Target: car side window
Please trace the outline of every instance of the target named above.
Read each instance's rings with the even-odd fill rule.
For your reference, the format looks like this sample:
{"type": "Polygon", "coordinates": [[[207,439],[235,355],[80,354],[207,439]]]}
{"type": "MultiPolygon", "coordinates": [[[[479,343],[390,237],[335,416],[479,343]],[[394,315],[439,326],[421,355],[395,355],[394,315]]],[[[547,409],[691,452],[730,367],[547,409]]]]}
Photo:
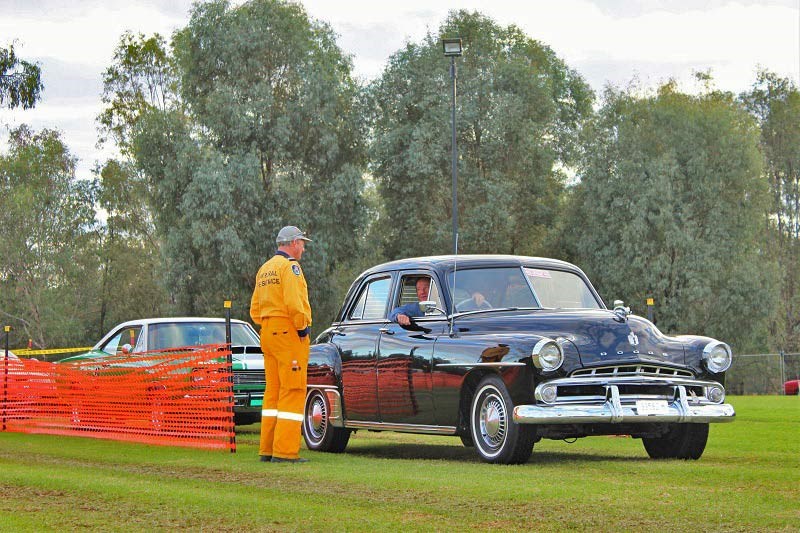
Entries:
{"type": "Polygon", "coordinates": [[[391,277],[386,277],[373,280],[369,282],[363,287],[355,305],[347,317],[352,320],[360,320],[381,319],[385,317],[386,305],[388,300],[391,281],[391,277]]]}
{"type": "Polygon", "coordinates": [[[100,348],[101,351],[113,355],[119,353],[124,345],[129,344],[132,350],[136,345],[143,326],[135,325],[137,326],[129,326],[120,330],[100,348]]]}
{"type": "MultiPolygon", "coordinates": [[[[435,302],[438,308],[443,309],[443,305],[437,283],[432,277],[428,275],[413,274],[403,276],[401,280],[400,292],[397,306],[402,306],[411,303],[419,302],[416,290],[416,282],[421,276],[430,280],[429,292],[427,296],[427,300],[435,302]]],[[[433,310],[425,314],[427,316],[441,315],[442,312],[433,310]]]]}
{"type": "Polygon", "coordinates": [[[167,350],[187,346],[195,345],[199,342],[196,339],[198,335],[194,335],[195,340],[192,339],[192,330],[189,323],[159,323],[150,325],[148,336],[149,344],[149,350],[167,350]]]}

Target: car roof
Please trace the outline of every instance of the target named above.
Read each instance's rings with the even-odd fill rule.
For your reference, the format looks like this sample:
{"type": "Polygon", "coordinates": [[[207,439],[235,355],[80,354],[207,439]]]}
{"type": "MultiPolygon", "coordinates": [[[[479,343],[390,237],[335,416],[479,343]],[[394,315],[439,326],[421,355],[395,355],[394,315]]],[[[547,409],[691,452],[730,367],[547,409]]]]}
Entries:
{"type": "Polygon", "coordinates": [[[430,268],[436,270],[452,270],[454,266],[458,269],[480,267],[523,266],[563,269],[578,272],[582,272],[578,267],[568,262],[555,259],[512,255],[496,255],[484,254],[482,255],[445,255],[409,258],[392,261],[375,266],[365,271],[360,277],[374,273],[379,272],[420,268],[430,268]]]}
{"type": "MultiPolygon", "coordinates": [[[[170,323],[191,323],[195,322],[218,323],[224,323],[226,319],[218,317],[162,317],[158,318],[147,318],[128,321],[118,324],[110,329],[113,330],[122,327],[137,325],[146,325],[170,323]]],[[[231,319],[231,323],[238,323],[247,324],[249,323],[236,319],[231,319]]]]}

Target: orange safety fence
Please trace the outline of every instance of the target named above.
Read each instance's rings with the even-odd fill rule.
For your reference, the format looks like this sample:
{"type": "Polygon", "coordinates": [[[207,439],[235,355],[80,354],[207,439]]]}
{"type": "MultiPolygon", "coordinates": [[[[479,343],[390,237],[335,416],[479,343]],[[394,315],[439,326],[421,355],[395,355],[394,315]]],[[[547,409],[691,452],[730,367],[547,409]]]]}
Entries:
{"type": "Polygon", "coordinates": [[[229,351],[225,345],[206,345],[169,351],[107,356],[99,359],[67,363],[56,363],[0,357],[0,413],[3,431],[91,437],[163,445],[235,450],[231,373],[227,361],[229,351]]]}

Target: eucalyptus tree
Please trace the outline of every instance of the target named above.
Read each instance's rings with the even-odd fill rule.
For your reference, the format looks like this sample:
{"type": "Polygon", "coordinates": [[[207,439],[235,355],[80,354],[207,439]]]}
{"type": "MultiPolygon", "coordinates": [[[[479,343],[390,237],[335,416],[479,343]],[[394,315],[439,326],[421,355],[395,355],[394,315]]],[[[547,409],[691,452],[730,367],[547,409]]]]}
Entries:
{"type": "MultiPolygon", "coordinates": [[[[148,84],[126,82],[112,88],[109,101],[121,104],[110,108],[110,132],[118,118],[123,139],[129,139],[130,153],[138,171],[146,177],[150,205],[165,264],[165,277],[177,311],[189,313],[217,313],[223,299],[234,298],[238,314],[246,317],[255,271],[274,250],[278,228],[289,223],[307,228],[315,242],[303,258],[313,305],[323,323],[336,305],[328,278],[348,259],[365,223],[362,174],[366,164],[365,129],[359,98],[359,88],[351,76],[351,63],[338,47],[330,26],[310,18],[299,4],[269,0],[254,0],[235,6],[221,0],[194,5],[188,25],[174,35],[168,53],[137,54],[154,61],[126,61],[133,66],[126,80],[167,80],[163,106],[140,104],[149,97],[148,84]],[[135,112],[127,116],[128,103],[135,112]]],[[[125,55],[115,61],[121,68],[125,55]]]]}
{"type": "Polygon", "coordinates": [[[41,80],[41,70],[38,65],[19,58],[16,54],[13,43],[6,48],[0,48],[0,105],[10,108],[22,107],[24,109],[32,108],[40,98],[43,87],[41,80]]]}
{"type": "Polygon", "coordinates": [[[158,315],[168,308],[167,295],[163,288],[159,274],[161,266],[159,245],[146,199],[148,195],[145,180],[135,178],[131,163],[110,159],[97,172],[97,187],[96,204],[103,214],[104,224],[98,228],[95,250],[97,255],[99,274],[96,303],[98,308],[96,312],[92,338],[97,339],[115,324],[127,320],[158,315]]]}
{"type": "Polygon", "coordinates": [[[368,88],[375,137],[371,149],[372,172],[385,208],[376,228],[389,257],[451,252],[451,102],[449,60],[442,55],[441,36],[461,36],[464,55],[457,59],[457,88],[458,195],[460,250],[466,252],[539,253],[557,214],[566,177],[564,170],[575,160],[577,135],[584,119],[590,114],[593,94],[583,79],[544,44],[529,37],[515,26],[504,27],[481,14],[460,11],[451,13],[436,32],[430,32],[420,43],[410,43],[392,55],[382,76],[368,88]]]}
{"type": "Polygon", "coordinates": [[[124,155],[130,156],[132,136],[142,115],[151,111],[165,112],[177,109],[180,105],[176,75],[168,45],[164,38],[158,33],[148,37],[140,33],[125,32],[121,37],[114,51],[112,64],[103,72],[103,87],[102,101],[105,106],[98,118],[101,134],[101,142],[112,140],[124,155]]]}
{"type": "Polygon", "coordinates": [[[577,260],[598,284],[606,299],[623,298],[641,313],[647,297],[655,298],[657,324],[667,332],[703,333],[730,341],[737,350],[764,348],[766,341],[766,326],[775,304],[776,267],[763,242],[767,191],[758,144],[758,127],[744,109],[727,93],[711,92],[697,96],[679,93],[671,82],[661,87],[656,95],[641,98],[630,92],[608,89],[602,107],[585,132],[585,152],[562,238],[577,260]]]}
{"type": "Polygon", "coordinates": [[[0,248],[0,311],[4,324],[10,324],[18,342],[32,339],[35,346],[71,345],[76,342],[83,343],[89,335],[87,325],[91,322],[94,291],[91,274],[96,266],[95,256],[91,250],[94,240],[94,181],[75,179],[75,159],[54,130],[35,131],[24,125],[10,131],[8,154],[0,155],[0,248]]]}
{"type": "Polygon", "coordinates": [[[98,117],[101,143],[112,142],[119,148],[122,157],[106,161],[96,172],[99,186],[98,206],[104,214],[104,224],[99,230],[98,251],[100,262],[99,312],[96,324],[97,336],[119,321],[160,314],[171,308],[165,285],[162,264],[162,235],[156,231],[154,220],[157,205],[153,203],[154,175],[148,175],[136,161],[133,153],[135,136],[142,128],[141,121],[151,114],[181,114],[181,105],[177,90],[177,78],[167,42],[158,33],[151,36],[127,32],[122,35],[114,52],[112,64],[104,71],[102,101],[106,105],[98,117]]]}
{"type": "Polygon", "coordinates": [[[761,128],[761,144],[765,159],[765,172],[770,187],[771,201],[769,212],[769,222],[774,229],[772,242],[780,265],[781,279],[780,314],[773,327],[777,347],[794,352],[800,351],[800,89],[790,80],[766,71],[760,71],[751,90],[740,97],[756,118],[761,128]]]}

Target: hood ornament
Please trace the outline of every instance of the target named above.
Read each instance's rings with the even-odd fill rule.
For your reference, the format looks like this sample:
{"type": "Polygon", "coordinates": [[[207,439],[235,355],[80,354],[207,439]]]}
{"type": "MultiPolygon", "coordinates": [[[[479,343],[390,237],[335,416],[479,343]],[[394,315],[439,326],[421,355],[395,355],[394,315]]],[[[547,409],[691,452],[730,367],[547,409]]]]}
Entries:
{"type": "Polygon", "coordinates": [[[627,318],[631,313],[630,308],[625,306],[623,300],[614,300],[614,306],[613,311],[615,315],[615,320],[619,322],[626,322],[627,318]]]}
{"type": "Polygon", "coordinates": [[[629,342],[632,346],[636,346],[639,344],[639,340],[637,335],[633,332],[631,332],[627,337],[629,342]]]}

